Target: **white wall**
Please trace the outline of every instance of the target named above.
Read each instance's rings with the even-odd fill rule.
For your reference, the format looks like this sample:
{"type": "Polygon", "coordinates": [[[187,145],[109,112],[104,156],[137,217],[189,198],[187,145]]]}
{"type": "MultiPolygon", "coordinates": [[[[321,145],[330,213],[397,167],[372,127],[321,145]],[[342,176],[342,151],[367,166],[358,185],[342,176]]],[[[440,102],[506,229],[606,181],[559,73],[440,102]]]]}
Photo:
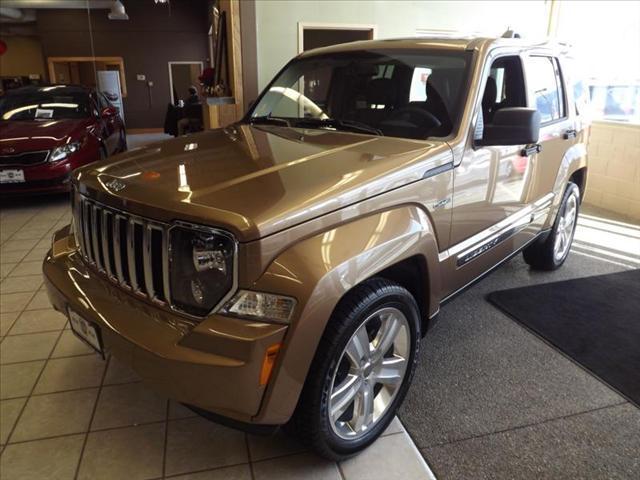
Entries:
{"type": "Polygon", "coordinates": [[[478,32],[486,35],[499,36],[509,27],[530,38],[543,38],[547,28],[547,6],[543,0],[521,1],[493,1],[373,0],[256,0],[256,11],[258,74],[259,89],[263,88],[284,64],[298,53],[298,22],[357,24],[377,24],[377,38],[395,38],[415,36],[417,29],[456,30],[469,33],[478,32]]]}

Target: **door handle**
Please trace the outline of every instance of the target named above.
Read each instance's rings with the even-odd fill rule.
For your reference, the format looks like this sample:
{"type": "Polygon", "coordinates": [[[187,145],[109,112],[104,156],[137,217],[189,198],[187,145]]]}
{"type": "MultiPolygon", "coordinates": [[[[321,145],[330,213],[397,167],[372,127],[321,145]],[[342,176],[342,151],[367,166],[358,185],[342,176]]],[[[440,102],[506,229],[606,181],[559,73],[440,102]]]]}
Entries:
{"type": "Polygon", "coordinates": [[[531,144],[533,145],[528,145],[523,148],[519,154],[523,157],[527,157],[540,152],[542,149],[542,145],[540,144],[531,144]]]}
{"type": "Polygon", "coordinates": [[[566,140],[573,139],[571,138],[576,138],[577,134],[577,130],[573,129],[569,129],[564,132],[563,137],[566,140]]]}

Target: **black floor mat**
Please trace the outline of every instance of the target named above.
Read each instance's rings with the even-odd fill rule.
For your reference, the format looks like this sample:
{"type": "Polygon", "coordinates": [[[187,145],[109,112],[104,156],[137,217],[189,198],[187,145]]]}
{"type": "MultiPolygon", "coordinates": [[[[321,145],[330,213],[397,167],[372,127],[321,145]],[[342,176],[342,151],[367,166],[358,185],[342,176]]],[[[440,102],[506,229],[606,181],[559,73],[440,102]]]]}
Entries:
{"type": "Polygon", "coordinates": [[[640,407],[640,269],[611,274],[499,291],[488,294],[489,301],[520,323],[553,345],[617,390],[640,407]]]}

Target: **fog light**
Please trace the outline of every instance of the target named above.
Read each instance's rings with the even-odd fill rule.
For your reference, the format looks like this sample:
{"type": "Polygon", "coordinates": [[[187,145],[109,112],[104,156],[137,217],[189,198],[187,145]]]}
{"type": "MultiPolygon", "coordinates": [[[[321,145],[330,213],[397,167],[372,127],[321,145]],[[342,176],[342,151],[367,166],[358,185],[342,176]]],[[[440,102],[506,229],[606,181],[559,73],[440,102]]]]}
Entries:
{"type": "Polygon", "coordinates": [[[243,318],[270,321],[280,323],[288,323],[293,312],[296,302],[293,298],[272,294],[244,290],[240,290],[236,294],[221,310],[222,313],[243,318]]]}

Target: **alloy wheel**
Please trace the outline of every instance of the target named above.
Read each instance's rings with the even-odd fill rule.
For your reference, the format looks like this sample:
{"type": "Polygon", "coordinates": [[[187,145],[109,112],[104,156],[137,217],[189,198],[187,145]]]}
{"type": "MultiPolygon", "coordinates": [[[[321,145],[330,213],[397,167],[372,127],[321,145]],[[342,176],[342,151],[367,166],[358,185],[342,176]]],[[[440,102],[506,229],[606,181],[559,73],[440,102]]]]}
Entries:
{"type": "Polygon", "coordinates": [[[328,407],[329,420],[335,434],[344,439],[359,439],[383,418],[400,389],[406,374],[410,353],[411,335],[407,318],[398,308],[387,307],[379,310],[367,317],[352,336],[341,354],[331,385],[328,407]]]}
{"type": "Polygon", "coordinates": [[[561,261],[566,255],[571,245],[575,225],[577,218],[577,201],[575,195],[570,195],[567,200],[563,213],[558,222],[554,246],[554,257],[556,261],[561,261]]]}

